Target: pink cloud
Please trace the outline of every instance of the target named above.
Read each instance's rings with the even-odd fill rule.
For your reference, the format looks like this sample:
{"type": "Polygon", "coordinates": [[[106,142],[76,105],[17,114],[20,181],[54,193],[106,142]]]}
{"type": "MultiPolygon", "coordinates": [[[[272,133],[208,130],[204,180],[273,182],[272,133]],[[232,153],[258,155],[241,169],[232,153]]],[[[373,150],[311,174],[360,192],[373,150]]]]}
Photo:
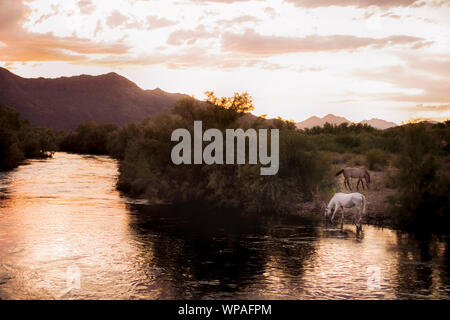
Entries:
{"type": "Polygon", "coordinates": [[[217,23],[222,27],[228,28],[236,25],[248,22],[252,22],[255,23],[260,21],[261,20],[253,16],[247,15],[241,15],[243,16],[239,16],[232,19],[224,20],[219,20],[217,23]]]}
{"type": "Polygon", "coordinates": [[[82,14],[91,14],[95,9],[95,7],[92,1],[93,0],[81,0],[79,1],[78,2],[78,6],[82,14]]]}
{"type": "Polygon", "coordinates": [[[66,37],[58,37],[50,33],[41,34],[27,31],[22,26],[30,12],[29,8],[20,1],[12,0],[2,0],[0,3],[0,39],[3,44],[0,48],[0,60],[5,62],[24,61],[75,61],[84,59],[86,54],[122,54],[128,52],[129,47],[119,42],[113,43],[100,43],[74,36],[66,37]]]}
{"type": "Polygon", "coordinates": [[[302,52],[336,51],[341,50],[353,50],[365,47],[381,48],[401,44],[415,44],[424,40],[421,38],[402,35],[398,35],[382,38],[359,37],[350,35],[333,35],[327,36],[311,35],[301,38],[294,37],[272,36],[258,34],[252,30],[248,29],[245,33],[241,34],[229,33],[225,33],[222,37],[221,47],[224,51],[245,53],[255,55],[273,55],[289,53],[302,52]]]}
{"type": "Polygon", "coordinates": [[[177,23],[175,21],[169,20],[165,18],[161,18],[156,16],[148,16],[146,20],[147,24],[147,30],[155,29],[170,26],[174,25],[177,23]]]}
{"type": "Polygon", "coordinates": [[[423,92],[416,94],[398,93],[378,94],[372,98],[375,100],[380,100],[403,101],[428,104],[450,104],[450,78],[448,71],[450,68],[450,61],[448,58],[444,59],[438,56],[430,57],[421,57],[420,55],[406,54],[398,54],[397,56],[404,62],[400,65],[390,66],[374,69],[354,70],[350,76],[362,79],[389,83],[398,88],[403,89],[418,89],[423,92]]]}
{"type": "Polygon", "coordinates": [[[216,35],[212,33],[207,31],[203,25],[199,25],[196,29],[190,30],[177,30],[171,33],[167,39],[167,43],[171,45],[179,45],[186,44],[191,45],[196,43],[200,39],[205,39],[215,37],[216,35]]]}
{"type": "Polygon", "coordinates": [[[114,28],[115,28],[122,25],[123,24],[128,20],[128,17],[124,15],[117,10],[114,10],[111,15],[110,15],[106,18],[106,22],[109,27],[114,28]]]}
{"type": "Polygon", "coordinates": [[[385,8],[390,7],[404,7],[412,5],[416,3],[419,4],[420,0],[284,0],[287,2],[292,3],[297,6],[307,8],[314,8],[334,6],[353,6],[361,8],[365,8],[369,7],[373,5],[385,8]]]}

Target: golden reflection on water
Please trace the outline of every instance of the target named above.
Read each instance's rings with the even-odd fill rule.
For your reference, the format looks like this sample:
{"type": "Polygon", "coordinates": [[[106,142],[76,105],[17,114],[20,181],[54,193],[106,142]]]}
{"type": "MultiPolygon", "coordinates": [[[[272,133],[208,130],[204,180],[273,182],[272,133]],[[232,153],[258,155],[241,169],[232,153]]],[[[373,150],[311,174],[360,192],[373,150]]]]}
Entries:
{"type": "MultiPolygon", "coordinates": [[[[82,277],[81,285],[84,290],[74,290],[68,293],[66,298],[89,298],[101,293],[102,298],[132,298],[133,280],[146,277],[134,265],[138,259],[138,254],[130,238],[129,217],[126,207],[126,199],[121,197],[114,188],[117,171],[116,162],[106,157],[90,157],[86,163],[87,157],[56,152],[54,159],[47,161],[32,161],[30,165],[23,166],[10,173],[6,185],[3,180],[3,192],[6,198],[2,200],[0,210],[0,249],[1,267],[13,273],[0,288],[0,296],[11,298],[57,298],[67,287],[67,269],[75,265],[80,269],[82,277]]],[[[149,292],[149,298],[157,298],[159,291],[149,292]]],[[[151,247],[146,247],[147,252],[151,252],[151,247]]]]}
{"type": "MultiPolygon", "coordinates": [[[[354,225],[344,225],[344,230],[319,228],[317,234],[318,241],[312,242],[306,241],[308,237],[304,238],[303,248],[310,246],[308,255],[302,254],[293,255],[291,250],[277,250],[272,242],[268,259],[264,269],[265,286],[254,286],[251,290],[258,290],[260,296],[267,298],[300,299],[431,299],[450,299],[450,290],[448,276],[448,258],[444,258],[448,246],[432,237],[430,248],[419,248],[409,243],[402,243],[404,235],[389,229],[382,229],[371,226],[364,226],[364,234],[362,239],[356,237],[354,225]],[[376,286],[367,282],[369,278],[374,275],[373,268],[379,269],[380,278],[376,286]],[[301,261],[296,265],[285,268],[293,259],[301,261]],[[430,250],[429,259],[419,256],[430,250]],[[424,277],[421,272],[429,273],[429,277],[424,277]],[[293,270],[298,271],[293,278],[293,270]]],[[[292,235],[281,240],[292,239],[291,243],[299,241],[293,228],[292,235]]]]}
{"type": "Polygon", "coordinates": [[[108,157],[56,153],[52,160],[35,160],[10,172],[0,174],[0,299],[162,299],[166,298],[317,299],[366,299],[449,298],[449,242],[433,238],[418,242],[405,235],[391,230],[365,226],[362,238],[356,238],[354,227],[345,224],[344,231],[324,227],[319,224],[269,224],[254,230],[234,229],[243,223],[238,221],[230,228],[211,226],[208,221],[200,221],[200,229],[196,229],[181,219],[174,219],[156,211],[136,212],[133,208],[135,201],[122,196],[116,191],[117,163],[108,157]],[[380,271],[380,288],[368,289],[368,267],[378,267],[380,271]],[[80,288],[70,288],[68,281],[74,268],[80,272],[80,288]]]}

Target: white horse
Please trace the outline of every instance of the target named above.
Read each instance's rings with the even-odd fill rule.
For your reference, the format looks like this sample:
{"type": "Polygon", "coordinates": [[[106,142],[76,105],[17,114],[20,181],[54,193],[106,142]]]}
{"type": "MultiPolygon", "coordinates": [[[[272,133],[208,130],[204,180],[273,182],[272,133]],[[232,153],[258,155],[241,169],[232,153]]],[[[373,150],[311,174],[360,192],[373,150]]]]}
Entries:
{"type": "Polygon", "coordinates": [[[354,222],[357,227],[357,231],[362,230],[361,223],[362,214],[365,214],[366,210],[366,199],[363,194],[357,193],[352,193],[348,194],[344,193],[336,193],[332,198],[329,203],[325,210],[325,217],[330,216],[331,210],[333,213],[331,219],[332,223],[337,210],[340,209],[342,210],[342,222],[344,219],[344,208],[350,208],[357,207],[357,214],[358,218],[354,217],[354,222]]]}

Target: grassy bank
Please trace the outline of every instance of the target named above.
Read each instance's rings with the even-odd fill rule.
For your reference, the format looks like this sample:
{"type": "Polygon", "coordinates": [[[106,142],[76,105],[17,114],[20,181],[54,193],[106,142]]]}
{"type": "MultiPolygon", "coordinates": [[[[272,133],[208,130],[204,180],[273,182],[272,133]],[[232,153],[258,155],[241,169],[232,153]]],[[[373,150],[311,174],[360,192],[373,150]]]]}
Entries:
{"type": "MultiPolygon", "coordinates": [[[[365,146],[356,144],[350,145],[344,152],[337,152],[332,148],[323,148],[333,172],[337,172],[344,167],[363,167],[370,168],[371,180],[370,189],[363,190],[361,186],[359,191],[365,195],[368,203],[367,208],[367,214],[364,218],[365,222],[378,225],[383,225],[415,232],[423,232],[448,233],[450,198],[450,169],[450,158],[448,145],[450,128],[450,122],[436,124],[425,123],[411,124],[383,131],[369,129],[371,133],[354,134],[352,140],[357,141],[366,141],[365,146]],[[380,135],[385,140],[379,140],[380,135]],[[397,148],[391,149],[394,144],[397,148]]],[[[329,146],[339,140],[339,127],[330,127],[317,130],[316,134],[322,135],[321,139],[328,140],[325,145],[329,146]],[[330,134],[330,129],[334,131],[335,135],[330,134]]],[[[337,178],[338,183],[334,192],[351,192],[343,185],[343,176],[337,178]]],[[[320,213],[324,204],[315,203],[316,212],[320,213]]],[[[353,191],[356,191],[356,180],[353,180],[353,191]]],[[[353,214],[350,209],[348,216],[353,214]]]]}

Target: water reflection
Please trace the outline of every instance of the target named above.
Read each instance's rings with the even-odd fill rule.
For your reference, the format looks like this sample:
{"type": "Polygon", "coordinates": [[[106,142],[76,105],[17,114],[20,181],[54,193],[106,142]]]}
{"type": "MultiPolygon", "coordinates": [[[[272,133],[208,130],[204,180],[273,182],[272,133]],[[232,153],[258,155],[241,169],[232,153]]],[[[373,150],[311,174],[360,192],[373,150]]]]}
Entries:
{"type": "Polygon", "coordinates": [[[50,299],[54,298],[75,299],[216,299],[220,298],[257,299],[370,299],[449,298],[449,239],[433,237],[417,238],[390,230],[365,226],[363,237],[356,237],[354,226],[344,225],[344,231],[317,222],[294,218],[264,219],[240,216],[229,212],[195,212],[185,209],[141,205],[138,201],[121,196],[114,188],[117,174],[117,162],[107,157],[91,157],[58,153],[53,160],[34,161],[11,172],[0,174],[0,299],[50,299]],[[67,270],[74,266],[80,269],[81,277],[81,288],[67,291],[67,270]],[[380,269],[380,287],[369,289],[367,283],[371,266],[380,269]]]}
{"type": "Polygon", "coordinates": [[[397,257],[398,261],[397,269],[398,283],[396,290],[397,296],[403,298],[407,298],[411,297],[422,298],[432,297],[437,298],[442,297],[439,293],[443,291],[449,293],[448,266],[448,257],[445,256],[448,249],[448,238],[446,242],[439,239],[435,236],[423,235],[415,237],[397,234],[397,245],[402,249],[398,251],[397,257]]]}

